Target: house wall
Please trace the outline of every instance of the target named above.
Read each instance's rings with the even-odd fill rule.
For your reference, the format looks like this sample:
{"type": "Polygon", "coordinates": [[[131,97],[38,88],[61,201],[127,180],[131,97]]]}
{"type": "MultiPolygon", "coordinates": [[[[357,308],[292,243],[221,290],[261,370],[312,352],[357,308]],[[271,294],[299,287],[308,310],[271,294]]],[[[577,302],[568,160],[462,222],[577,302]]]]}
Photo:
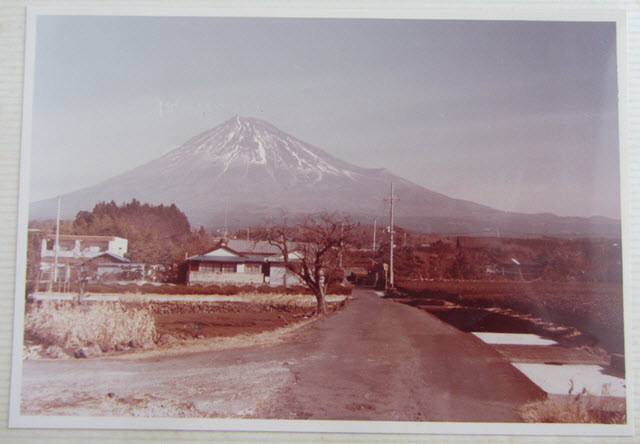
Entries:
{"type": "Polygon", "coordinates": [[[57,273],[54,273],[54,266],[53,262],[47,263],[41,262],[40,271],[40,277],[39,279],[43,282],[53,280],[55,275],[55,282],[63,282],[68,281],[72,279],[72,268],[69,263],[57,263],[57,273]]]}
{"type": "Polygon", "coordinates": [[[90,277],[102,282],[115,281],[132,281],[144,279],[145,275],[145,264],[117,263],[118,262],[109,263],[105,262],[92,266],[90,277]]]}
{"type": "Polygon", "coordinates": [[[205,254],[205,256],[217,256],[234,257],[238,257],[238,255],[234,253],[229,251],[225,248],[219,248],[217,249],[212,251],[205,254]]]}
{"type": "MultiPolygon", "coordinates": [[[[127,253],[128,245],[128,240],[120,237],[104,237],[104,240],[97,237],[89,239],[79,237],[74,238],[67,235],[59,240],[58,257],[81,258],[91,258],[107,252],[121,256],[127,253]]],[[[55,257],[56,253],[54,248],[55,240],[50,238],[42,239],[41,250],[41,257],[55,257]]]]}
{"type": "Polygon", "coordinates": [[[272,262],[270,269],[270,276],[269,285],[274,286],[281,286],[279,285],[288,286],[303,285],[303,283],[297,276],[286,270],[285,265],[273,264],[272,262]]]}
{"type": "Polygon", "coordinates": [[[242,285],[249,284],[251,285],[256,284],[262,284],[264,281],[264,277],[262,273],[225,273],[206,271],[196,271],[190,270],[188,281],[190,285],[201,284],[199,285],[218,284],[238,284],[242,285]]]}
{"type": "Polygon", "coordinates": [[[128,240],[123,238],[118,237],[114,237],[109,243],[108,248],[108,252],[115,254],[122,257],[127,252],[128,248],[128,240]]]}

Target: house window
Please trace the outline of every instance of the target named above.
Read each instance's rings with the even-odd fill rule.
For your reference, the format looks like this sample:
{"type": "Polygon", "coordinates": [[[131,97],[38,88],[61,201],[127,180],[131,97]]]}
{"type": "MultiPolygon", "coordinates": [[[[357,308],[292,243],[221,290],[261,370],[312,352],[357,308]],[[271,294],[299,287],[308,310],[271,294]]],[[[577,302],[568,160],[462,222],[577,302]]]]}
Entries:
{"type": "Polygon", "coordinates": [[[246,264],[245,267],[245,272],[248,273],[260,273],[261,271],[261,264],[246,264]]]}
{"type": "Polygon", "coordinates": [[[212,272],[216,270],[214,270],[215,264],[205,263],[201,263],[199,266],[199,271],[208,272],[212,272]]]}
{"type": "Polygon", "coordinates": [[[219,272],[227,273],[236,272],[236,264],[218,263],[200,263],[200,271],[209,272],[214,272],[221,273],[219,272]]]}
{"type": "Polygon", "coordinates": [[[225,273],[236,272],[237,267],[236,264],[227,264],[223,263],[222,265],[221,263],[221,271],[225,273]]]}

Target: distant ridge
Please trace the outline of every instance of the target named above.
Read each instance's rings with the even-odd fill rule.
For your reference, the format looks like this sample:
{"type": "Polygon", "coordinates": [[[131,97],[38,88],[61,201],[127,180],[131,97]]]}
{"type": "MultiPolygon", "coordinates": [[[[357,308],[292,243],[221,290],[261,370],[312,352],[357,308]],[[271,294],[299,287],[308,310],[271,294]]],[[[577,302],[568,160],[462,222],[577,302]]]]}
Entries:
{"type": "MultiPolygon", "coordinates": [[[[429,232],[478,236],[499,234],[512,237],[533,236],[581,236],[620,237],[620,221],[601,217],[560,217],[549,214],[527,214],[499,211],[483,205],[449,197],[422,187],[382,169],[365,169],[341,160],[280,130],[267,121],[237,116],[189,140],[177,148],[158,158],[99,184],[64,195],[62,213],[64,218],[73,218],[78,211],[91,210],[97,202],[114,200],[119,203],[135,199],[152,204],[175,204],[186,213],[193,225],[220,227],[227,211],[230,228],[263,223],[266,217],[277,217],[284,211],[291,215],[327,210],[347,211],[355,220],[371,221],[371,216],[379,214],[382,200],[389,193],[389,183],[394,182],[395,194],[401,199],[397,209],[397,223],[408,228],[429,232]]],[[[31,203],[30,219],[55,218],[56,198],[31,203]]]]}

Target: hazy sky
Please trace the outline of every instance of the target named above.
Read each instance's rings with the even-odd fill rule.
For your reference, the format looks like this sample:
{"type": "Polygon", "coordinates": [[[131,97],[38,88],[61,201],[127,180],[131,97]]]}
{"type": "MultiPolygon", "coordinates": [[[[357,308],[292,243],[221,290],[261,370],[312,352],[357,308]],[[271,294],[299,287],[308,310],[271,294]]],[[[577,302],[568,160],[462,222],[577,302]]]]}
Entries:
{"type": "Polygon", "coordinates": [[[31,201],[88,186],[157,157],[196,135],[236,115],[265,119],[288,133],[361,167],[382,167],[434,191],[507,210],[588,216],[596,214],[619,218],[619,192],[616,33],[615,23],[317,19],[101,17],[49,17],[38,17],[33,112],[31,201]]]}

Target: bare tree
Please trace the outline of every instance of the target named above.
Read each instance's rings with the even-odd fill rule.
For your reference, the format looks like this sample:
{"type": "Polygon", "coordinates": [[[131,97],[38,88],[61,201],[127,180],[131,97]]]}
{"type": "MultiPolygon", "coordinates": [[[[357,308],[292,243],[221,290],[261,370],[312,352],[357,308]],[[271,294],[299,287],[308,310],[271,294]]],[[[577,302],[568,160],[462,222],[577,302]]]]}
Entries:
{"type": "Polygon", "coordinates": [[[282,224],[270,227],[268,237],[269,243],[275,246],[281,251],[286,270],[292,273],[308,288],[314,293],[317,301],[316,315],[326,314],[327,310],[325,295],[329,284],[339,280],[342,272],[339,267],[339,259],[346,244],[350,241],[353,230],[353,225],[347,217],[337,213],[322,213],[305,217],[300,223],[293,225],[282,224]]]}
{"type": "Polygon", "coordinates": [[[78,265],[77,272],[78,294],[74,298],[74,304],[78,304],[82,305],[84,302],[85,292],[85,288],[88,281],[88,274],[83,263],[78,265]]]}

